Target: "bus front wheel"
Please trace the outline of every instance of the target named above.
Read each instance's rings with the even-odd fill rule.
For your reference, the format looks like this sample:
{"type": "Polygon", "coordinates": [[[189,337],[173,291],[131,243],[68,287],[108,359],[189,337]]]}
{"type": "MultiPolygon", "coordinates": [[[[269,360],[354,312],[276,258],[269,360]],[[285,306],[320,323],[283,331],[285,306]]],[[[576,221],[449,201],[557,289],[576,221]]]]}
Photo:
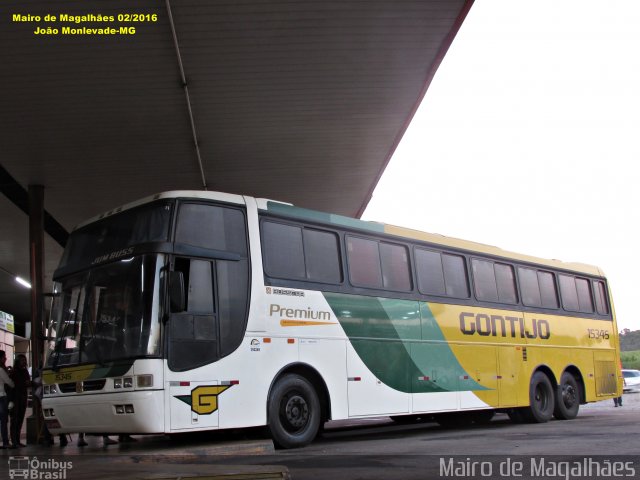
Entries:
{"type": "Polygon", "coordinates": [[[320,404],[317,394],[312,384],[302,376],[294,374],[287,374],[277,381],[270,394],[268,406],[269,430],[276,446],[282,448],[297,448],[309,444],[316,436],[319,430],[321,417],[320,404]]]}
{"type": "Polygon", "coordinates": [[[553,387],[547,375],[538,370],[532,377],[530,383],[530,407],[525,411],[528,421],[535,423],[544,423],[550,420],[553,415],[555,406],[555,396],[553,387]]]}
{"type": "Polygon", "coordinates": [[[568,372],[564,372],[561,377],[561,381],[556,391],[555,407],[554,414],[555,418],[562,420],[567,420],[575,418],[577,416],[580,404],[580,388],[577,381],[573,375],[568,372]]]}

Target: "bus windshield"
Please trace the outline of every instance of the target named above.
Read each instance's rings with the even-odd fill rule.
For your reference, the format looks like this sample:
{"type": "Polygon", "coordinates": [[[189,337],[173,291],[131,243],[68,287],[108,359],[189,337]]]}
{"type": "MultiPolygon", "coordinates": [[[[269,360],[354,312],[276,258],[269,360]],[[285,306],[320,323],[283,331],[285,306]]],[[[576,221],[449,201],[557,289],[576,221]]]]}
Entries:
{"type": "Polygon", "coordinates": [[[160,270],[163,264],[163,256],[154,254],[122,259],[79,274],[69,276],[56,283],[49,337],[49,344],[46,366],[54,368],[85,363],[103,364],[116,360],[160,355],[159,286],[160,270]]]}
{"type": "MultiPolygon", "coordinates": [[[[55,280],[67,275],[118,258],[135,255],[134,251],[141,246],[152,243],[169,241],[172,208],[172,204],[165,201],[160,201],[127,210],[107,217],[73,231],[66,246],[58,269],[53,276],[55,280]]],[[[158,251],[157,247],[145,250],[158,251]]]]}

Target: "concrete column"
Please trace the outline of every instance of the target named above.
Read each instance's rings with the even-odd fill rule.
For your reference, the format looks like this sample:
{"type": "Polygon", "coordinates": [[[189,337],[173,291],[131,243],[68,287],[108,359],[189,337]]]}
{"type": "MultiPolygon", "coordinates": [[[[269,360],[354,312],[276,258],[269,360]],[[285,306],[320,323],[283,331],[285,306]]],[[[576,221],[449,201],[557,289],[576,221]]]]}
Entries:
{"type": "MultiPolygon", "coordinates": [[[[39,185],[29,185],[28,191],[29,199],[29,241],[31,276],[31,345],[32,359],[31,364],[34,371],[42,368],[43,360],[44,307],[44,187],[39,185]]],[[[43,420],[40,402],[32,402],[33,408],[33,416],[28,420],[27,424],[31,423],[33,428],[28,428],[32,433],[27,435],[27,443],[37,443],[43,420]]]]}

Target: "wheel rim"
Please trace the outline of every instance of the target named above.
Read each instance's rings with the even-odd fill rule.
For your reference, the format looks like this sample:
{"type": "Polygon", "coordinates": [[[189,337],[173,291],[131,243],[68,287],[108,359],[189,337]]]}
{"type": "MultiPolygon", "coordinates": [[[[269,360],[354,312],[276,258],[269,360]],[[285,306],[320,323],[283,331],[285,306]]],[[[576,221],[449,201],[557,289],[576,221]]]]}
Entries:
{"type": "Polygon", "coordinates": [[[290,432],[297,432],[304,428],[307,424],[310,416],[308,403],[302,395],[298,394],[292,394],[283,399],[280,415],[283,426],[290,432]]]}
{"type": "Polygon", "coordinates": [[[534,399],[538,410],[539,411],[543,412],[547,410],[549,403],[549,392],[545,389],[543,385],[538,385],[535,390],[535,395],[534,399]]]}
{"type": "Polygon", "coordinates": [[[562,400],[566,408],[570,408],[574,406],[577,402],[577,391],[574,386],[569,384],[564,384],[562,390],[562,400]]]}

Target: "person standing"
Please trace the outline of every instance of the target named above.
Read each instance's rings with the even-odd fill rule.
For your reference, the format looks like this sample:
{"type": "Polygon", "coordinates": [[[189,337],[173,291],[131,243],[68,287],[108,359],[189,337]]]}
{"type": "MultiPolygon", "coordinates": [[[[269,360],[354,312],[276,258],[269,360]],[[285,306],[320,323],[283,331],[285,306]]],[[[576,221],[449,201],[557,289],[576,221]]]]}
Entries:
{"type": "Polygon", "coordinates": [[[13,381],[9,376],[9,372],[6,366],[6,352],[0,349],[0,434],[2,438],[3,445],[0,448],[5,449],[9,447],[9,439],[7,426],[8,422],[8,399],[6,390],[7,385],[11,388],[15,387],[13,381]]]}
{"type": "MultiPolygon", "coordinates": [[[[616,397],[612,400],[614,400],[614,406],[617,407],[622,407],[622,396],[618,397],[616,397]]],[[[626,381],[623,376],[623,387],[626,387],[626,381]]]]}
{"type": "Polygon", "coordinates": [[[13,403],[13,407],[10,411],[10,421],[11,448],[25,447],[20,441],[20,437],[28,402],[28,389],[31,380],[30,378],[26,356],[21,354],[17,356],[14,366],[10,374],[14,384],[13,394],[11,399],[13,403]]]}

